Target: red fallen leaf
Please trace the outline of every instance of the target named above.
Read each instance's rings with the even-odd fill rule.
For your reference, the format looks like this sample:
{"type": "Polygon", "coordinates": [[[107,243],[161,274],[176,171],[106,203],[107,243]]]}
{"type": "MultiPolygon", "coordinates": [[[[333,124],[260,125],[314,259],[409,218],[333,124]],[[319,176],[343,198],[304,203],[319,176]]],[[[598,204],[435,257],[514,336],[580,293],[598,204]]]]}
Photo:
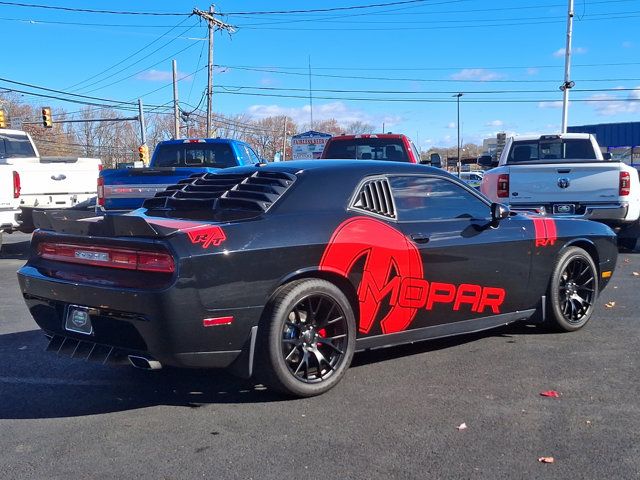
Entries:
{"type": "Polygon", "coordinates": [[[538,462],[543,463],[554,463],[555,461],[554,457],[539,457],[538,460],[538,462]]]}
{"type": "Polygon", "coordinates": [[[541,396],[548,397],[558,398],[560,396],[559,392],[558,392],[554,390],[548,390],[550,391],[545,391],[540,393],[541,396]]]}

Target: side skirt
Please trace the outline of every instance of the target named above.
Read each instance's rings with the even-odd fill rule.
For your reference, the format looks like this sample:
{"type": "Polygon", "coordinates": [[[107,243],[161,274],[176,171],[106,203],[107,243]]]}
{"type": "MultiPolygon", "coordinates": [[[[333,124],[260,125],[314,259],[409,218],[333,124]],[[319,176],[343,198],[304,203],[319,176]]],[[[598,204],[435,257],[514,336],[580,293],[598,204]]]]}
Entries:
{"type": "Polygon", "coordinates": [[[389,334],[360,338],[356,340],[356,351],[361,351],[369,349],[405,344],[423,340],[440,338],[462,334],[473,333],[482,331],[506,325],[517,321],[529,319],[536,311],[535,309],[530,309],[491,316],[451,323],[415,329],[389,334]]]}

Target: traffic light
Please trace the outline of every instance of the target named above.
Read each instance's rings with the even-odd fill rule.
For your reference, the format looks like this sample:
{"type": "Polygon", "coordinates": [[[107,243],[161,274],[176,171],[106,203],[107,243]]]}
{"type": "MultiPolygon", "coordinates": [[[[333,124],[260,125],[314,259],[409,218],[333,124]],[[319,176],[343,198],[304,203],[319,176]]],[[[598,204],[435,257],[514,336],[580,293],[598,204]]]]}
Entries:
{"type": "Polygon", "coordinates": [[[5,112],[4,110],[0,110],[0,128],[7,128],[5,112]]]}
{"type": "Polygon", "coordinates": [[[139,146],[138,150],[139,154],[139,160],[142,161],[146,167],[149,163],[149,150],[147,144],[142,144],[144,145],[139,146]]]}
{"type": "Polygon", "coordinates": [[[50,107],[44,107],[42,108],[42,112],[43,126],[46,128],[52,128],[53,126],[52,116],[50,107]]]}

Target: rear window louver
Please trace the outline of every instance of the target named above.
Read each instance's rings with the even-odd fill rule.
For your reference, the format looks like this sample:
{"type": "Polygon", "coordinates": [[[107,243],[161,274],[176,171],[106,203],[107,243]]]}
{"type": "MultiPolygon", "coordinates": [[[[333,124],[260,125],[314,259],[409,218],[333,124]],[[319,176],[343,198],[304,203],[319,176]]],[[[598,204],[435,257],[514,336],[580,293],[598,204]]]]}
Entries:
{"type": "Polygon", "coordinates": [[[152,210],[164,210],[237,209],[253,211],[260,213],[268,210],[293,183],[296,179],[295,175],[283,172],[274,172],[258,171],[251,174],[197,174],[182,180],[175,185],[168,187],[165,191],[157,193],[155,197],[145,200],[143,207],[152,210]]]}
{"type": "Polygon", "coordinates": [[[377,214],[389,218],[396,218],[395,209],[389,184],[387,179],[378,179],[369,181],[362,186],[352,206],[353,208],[377,214]]]}

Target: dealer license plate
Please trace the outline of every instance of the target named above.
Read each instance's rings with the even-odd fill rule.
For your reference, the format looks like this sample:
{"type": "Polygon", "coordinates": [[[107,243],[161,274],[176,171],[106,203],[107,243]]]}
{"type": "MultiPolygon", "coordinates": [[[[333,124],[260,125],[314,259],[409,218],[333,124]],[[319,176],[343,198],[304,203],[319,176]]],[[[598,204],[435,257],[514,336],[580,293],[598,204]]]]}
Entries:
{"type": "Polygon", "coordinates": [[[573,204],[556,204],[554,205],[553,206],[553,213],[562,215],[563,214],[574,214],[575,212],[575,205],[573,204]]]}
{"type": "Polygon", "coordinates": [[[93,333],[93,329],[89,312],[89,308],[75,305],[68,305],[65,322],[65,329],[72,332],[90,335],[93,333]]]}

